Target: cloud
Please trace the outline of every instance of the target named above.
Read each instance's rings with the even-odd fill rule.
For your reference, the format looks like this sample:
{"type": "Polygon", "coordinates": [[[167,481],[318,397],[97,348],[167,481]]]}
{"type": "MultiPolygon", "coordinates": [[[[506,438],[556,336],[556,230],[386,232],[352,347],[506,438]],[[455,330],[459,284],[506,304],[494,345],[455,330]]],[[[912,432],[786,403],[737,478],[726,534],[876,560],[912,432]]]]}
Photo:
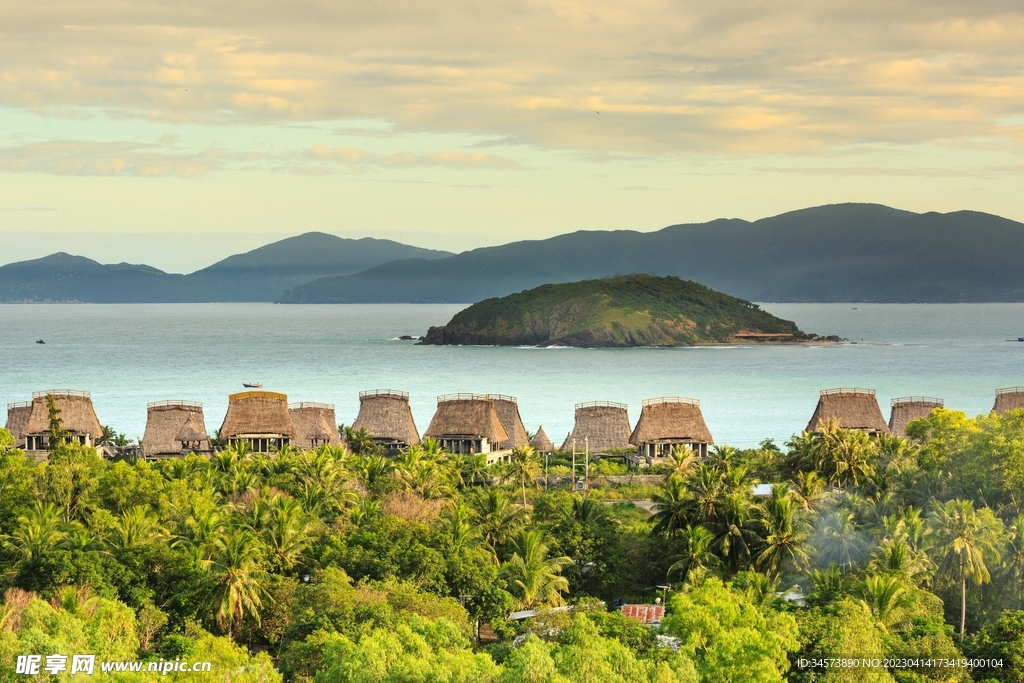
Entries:
{"type": "MultiPolygon", "coordinates": [[[[512,159],[478,152],[441,151],[418,153],[401,151],[382,155],[354,147],[317,145],[306,151],[289,153],[247,152],[219,147],[212,147],[197,151],[183,151],[177,147],[177,136],[166,135],[154,143],[132,142],[101,142],[74,140],[47,141],[0,147],[0,172],[28,172],[84,176],[118,176],[195,178],[218,170],[257,170],[318,175],[348,171],[384,170],[414,167],[441,167],[459,170],[521,170],[526,168],[512,159]]],[[[47,210],[31,208],[10,210],[47,210]]]]}
{"type": "MultiPolygon", "coordinates": [[[[769,3],[756,0],[710,3],[693,0],[593,0],[499,0],[482,4],[473,0],[370,0],[358,3],[210,0],[158,3],[151,0],[58,0],[9,6],[0,30],[0,103],[37,110],[97,107],[157,120],[231,123],[378,120],[404,131],[468,134],[518,140],[540,147],[650,155],[779,153],[808,154],[856,143],[918,144],[993,135],[1020,151],[1021,137],[998,123],[1018,115],[1024,102],[1024,6],[1015,0],[822,3],[809,0],[769,3]]],[[[469,158],[416,159],[412,164],[489,164],[469,158]]]]}

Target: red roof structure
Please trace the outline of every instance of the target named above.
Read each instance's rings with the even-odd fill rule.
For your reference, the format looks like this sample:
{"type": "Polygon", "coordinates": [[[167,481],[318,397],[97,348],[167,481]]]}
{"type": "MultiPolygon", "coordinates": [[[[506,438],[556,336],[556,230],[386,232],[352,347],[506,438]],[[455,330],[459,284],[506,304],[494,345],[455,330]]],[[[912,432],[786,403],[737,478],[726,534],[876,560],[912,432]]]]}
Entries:
{"type": "Polygon", "coordinates": [[[665,606],[661,605],[633,604],[624,604],[621,608],[621,613],[625,616],[636,620],[645,625],[659,625],[665,614],[665,606]]]}

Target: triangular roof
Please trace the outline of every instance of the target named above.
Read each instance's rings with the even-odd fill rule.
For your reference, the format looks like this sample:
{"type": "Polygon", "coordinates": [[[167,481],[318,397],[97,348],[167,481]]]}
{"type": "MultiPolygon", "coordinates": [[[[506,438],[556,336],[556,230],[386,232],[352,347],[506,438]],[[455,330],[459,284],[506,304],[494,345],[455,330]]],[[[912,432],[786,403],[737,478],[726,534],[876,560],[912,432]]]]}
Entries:
{"type": "Polygon", "coordinates": [[[88,434],[93,440],[102,436],[103,429],[94,409],[89,392],[70,390],[52,390],[33,393],[32,409],[28,419],[22,429],[22,435],[45,435],[49,430],[48,396],[53,396],[55,407],[59,410],[63,429],[73,434],[88,434]]]}
{"type": "Polygon", "coordinates": [[[219,435],[222,440],[245,436],[262,437],[286,437],[293,440],[297,437],[297,431],[290,414],[286,394],[264,391],[251,391],[230,395],[228,408],[219,435]]]}
{"type": "Polygon", "coordinates": [[[409,404],[409,393],[391,390],[372,390],[360,392],[360,407],[358,415],[352,425],[354,432],[364,428],[372,438],[384,441],[398,442],[410,445],[420,443],[420,437],[409,404]]]}
{"type": "Polygon", "coordinates": [[[539,426],[537,431],[534,436],[530,441],[530,445],[540,451],[546,452],[555,450],[553,445],[543,428],[543,426],[539,426]]]}

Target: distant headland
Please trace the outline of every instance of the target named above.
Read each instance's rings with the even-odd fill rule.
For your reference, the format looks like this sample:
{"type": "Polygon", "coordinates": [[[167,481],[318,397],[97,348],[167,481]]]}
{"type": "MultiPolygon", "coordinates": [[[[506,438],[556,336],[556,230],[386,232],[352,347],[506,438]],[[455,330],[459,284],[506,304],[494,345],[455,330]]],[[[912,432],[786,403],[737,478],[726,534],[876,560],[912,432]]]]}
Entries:
{"type": "Polygon", "coordinates": [[[590,348],[746,343],[811,341],[818,338],[798,330],[795,323],[775,317],[751,303],[680,278],[635,274],[569,283],[548,285],[504,297],[484,300],[456,314],[446,326],[431,327],[420,343],[428,345],[465,345],[564,346],[590,348]]]}

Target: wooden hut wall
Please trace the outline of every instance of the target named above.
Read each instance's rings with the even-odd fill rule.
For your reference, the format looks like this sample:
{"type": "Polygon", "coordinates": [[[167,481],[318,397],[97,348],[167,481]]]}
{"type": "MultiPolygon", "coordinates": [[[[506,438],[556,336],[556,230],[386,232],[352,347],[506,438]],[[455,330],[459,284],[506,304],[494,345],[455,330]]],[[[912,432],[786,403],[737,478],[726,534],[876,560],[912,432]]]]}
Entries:
{"type": "Polygon", "coordinates": [[[50,429],[48,402],[47,396],[53,397],[55,407],[60,411],[60,417],[63,429],[74,435],[87,436],[89,441],[93,442],[102,435],[103,429],[94,409],[91,397],[87,392],[67,392],[63,390],[54,390],[50,392],[36,392],[33,396],[31,412],[23,428],[23,435],[46,435],[50,429]]]}
{"type": "Polygon", "coordinates": [[[889,427],[882,414],[874,392],[870,390],[826,390],[821,393],[817,406],[805,431],[812,432],[820,430],[830,418],[836,420],[840,427],[874,433],[889,433],[889,427]]]}
{"type": "Polygon", "coordinates": [[[1024,387],[1014,387],[1012,388],[999,390],[996,395],[993,410],[1000,416],[1011,410],[1015,410],[1024,408],[1024,387]]]}
{"type": "Polygon", "coordinates": [[[304,449],[313,449],[325,444],[337,445],[341,443],[341,438],[338,430],[334,405],[324,404],[300,404],[289,408],[290,416],[297,432],[291,445],[304,449]]]}
{"type": "Polygon", "coordinates": [[[438,402],[437,409],[424,436],[439,439],[446,436],[457,435],[485,437],[493,445],[508,441],[509,437],[496,412],[493,401],[488,398],[443,400],[438,402]]]}
{"type": "Polygon", "coordinates": [[[296,429],[288,409],[287,395],[273,392],[244,392],[229,396],[229,404],[220,432],[220,438],[224,440],[249,435],[262,435],[287,438],[292,441],[296,436],[296,429]]]}
{"type": "Polygon", "coordinates": [[[516,398],[492,395],[495,409],[501,423],[509,437],[509,439],[497,445],[499,449],[506,449],[525,446],[529,444],[529,437],[520,415],[516,398]]]}
{"type": "Polygon", "coordinates": [[[15,438],[15,447],[22,448],[25,446],[24,427],[30,417],[32,410],[32,406],[31,402],[21,403],[9,404],[5,429],[15,438]]]}
{"type": "Polygon", "coordinates": [[[207,434],[202,406],[198,404],[168,402],[148,406],[146,427],[141,445],[144,458],[163,458],[180,456],[186,450],[186,444],[198,443],[194,450],[198,452],[210,452],[211,448],[207,434]]]}
{"type": "Polygon", "coordinates": [[[358,415],[352,425],[353,430],[365,429],[370,436],[377,440],[400,443],[410,445],[420,443],[420,437],[411,410],[407,394],[380,392],[374,393],[368,392],[360,396],[360,407],[358,415]]]}
{"type": "Polygon", "coordinates": [[[581,451],[587,443],[591,452],[600,452],[615,449],[629,449],[631,430],[626,407],[619,405],[583,405],[576,408],[574,429],[563,445],[563,450],[572,450],[572,440],[576,439],[576,448],[581,451]]]}
{"type": "Polygon", "coordinates": [[[898,399],[892,403],[889,424],[890,433],[904,437],[907,424],[916,419],[927,417],[933,409],[943,407],[943,402],[939,400],[902,400],[898,399]]]}
{"type": "Polygon", "coordinates": [[[645,403],[637,424],[630,438],[630,443],[635,446],[645,443],[677,440],[696,443],[713,444],[713,438],[706,424],[698,403],[676,400],[660,400],[656,399],[645,403]]]}

